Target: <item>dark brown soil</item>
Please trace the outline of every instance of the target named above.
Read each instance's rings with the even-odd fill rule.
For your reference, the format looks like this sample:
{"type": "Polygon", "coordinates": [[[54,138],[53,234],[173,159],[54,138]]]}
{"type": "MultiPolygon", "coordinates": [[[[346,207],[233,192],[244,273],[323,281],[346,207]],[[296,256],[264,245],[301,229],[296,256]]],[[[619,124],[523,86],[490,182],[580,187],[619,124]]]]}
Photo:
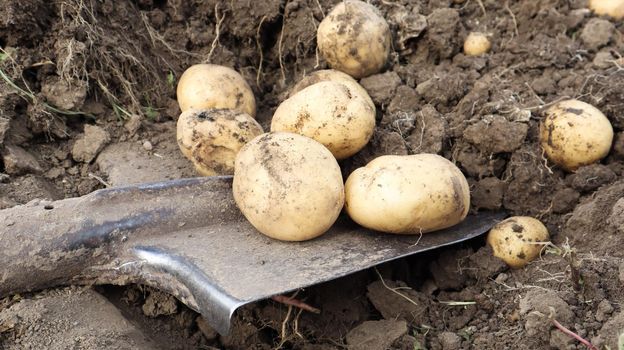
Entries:
{"type": "MultiPolygon", "coordinates": [[[[618,335],[624,331],[624,130],[624,25],[619,21],[596,17],[586,9],[586,0],[478,1],[418,0],[372,1],[389,21],[393,34],[392,59],[384,73],[361,80],[377,106],[377,127],[369,146],[341,164],[345,175],[379,155],[436,152],[457,163],[472,185],[472,211],[505,209],[511,214],[539,217],[548,227],[555,245],[544,250],[543,257],[521,270],[510,270],[492,255],[483,238],[402,260],[305,290],[297,296],[322,310],[321,314],[301,313],[268,300],[238,311],[231,336],[218,336],[203,319],[169,296],[137,286],[100,289],[139,331],[163,348],[294,349],[390,348],[399,349],[583,349],[582,345],[553,326],[554,319],[602,349],[616,349],[618,335]],[[565,97],[575,97],[598,107],[610,120],[616,132],[613,150],[602,162],[568,173],[546,161],[537,142],[539,122],[545,106],[565,97]],[[463,40],[470,31],[486,32],[492,40],[492,52],[481,57],[465,57],[461,52],[463,40]]],[[[316,55],[315,32],[319,22],[337,0],[186,1],[174,0],[23,0],[0,0],[0,67],[5,78],[0,83],[0,210],[38,198],[56,199],[87,194],[119,178],[144,179],[139,166],[115,170],[115,153],[124,149],[178,159],[160,171],[181,176],[191,176],[172,140],[179,111],[175,97],[175,83],[187,66],[204,61],[230,66],[241,72],[253,88],[258,104],[258,120],[267,130],[274,109],[306,72],[326,68],[324,60],[316,55]]],[[[39,309],[53,311],[85,305],[47,297],[48,292],[0,300],[0,348],[71,348],[77,331],[68,323],[49,330],[50,319],[34,317],[39,309]],[[45,338],[34,337],[38,328],[47,329],[45,338]]],[[[126,337],[120,344],[117,327],[101,333],[109,342],[85,341],[85,348],[120,348],[135,340],[126,337]]]]}

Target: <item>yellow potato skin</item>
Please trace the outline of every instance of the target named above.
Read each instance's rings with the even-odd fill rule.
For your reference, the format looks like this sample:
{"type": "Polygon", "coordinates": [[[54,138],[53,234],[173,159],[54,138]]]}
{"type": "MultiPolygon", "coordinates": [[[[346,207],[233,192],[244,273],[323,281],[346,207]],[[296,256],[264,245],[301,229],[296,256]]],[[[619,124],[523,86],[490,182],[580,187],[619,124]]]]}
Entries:
{"type": "Polygon", "coordinates": [[[198,64],[190,67],[182,74],[177,86],[177,99],[182,112],[192,109],[202,110],[205,109],[230,109],[245,113],[255,118],[256,114],[256,103],[253,92],[248,84],[240,74],[231,68],[223,66],[210,64],[198,64]]]}
{"type": "Polygon", "coordinates": [[[263,129],[254,118],[245,113],[222,109],[214,110],[187,110],[179,116],[177,124],[177,142],[181,151],[186,158],[192,161],[198,173],[203,176],[230,175],[234,173],[234,163],[236,155],[243,146],[257,136],[263,133],[263,129]]]}
{"type": "Polygon", "coordinates": [[[485,34],[476,32],[471,32],[465,40],[463,48],[466,55],[471,56],[478,56],[486,53],[491,49],[491,44],[489,40],[485,34]]]}
{"type": "Polygon", "coordinates": [[[345,209],[353,220],[364,227],[383,232],[399,234],[416,234],[434,231],[452,226],[464,220],[470,208],[470,195],[469,186],[466,179],[460,170],[448,160],[435,154],[419,154],[403,156],[386,155],[376,158],[364,167],[356,169],[348,178],[345,185],[346,201],[345,209]]]}
{"type": "Polygon", "coordinates": [[[373,133],[375,125],[375,107],[369,97],[351,85],[330,81],[322,81],[305,88],[280,104],[273,116],[271,126],[271,131],[282,131],[295,133],[312,138],[327,147],[338,160],[347,158],[359,151],[367,144],[373,133]]]}
{"type": "Polygon", "coordinates": [[[589,7],[595,14],[600,15],[606,15],[611,17],[615,19],[620,19],[624,18],[624,0],[589,0],[589,7]]]}
{"type": "Polygon", "coordinates": [[[336,160],[324,146],[314,140],[297,134],[281,132],[271,132],[259,136],[243,147],[236,159],[233,183],[233,193],[236,204],[247,219],[258,231],[272,238],[285,241],[302,241],[315,238],[326,232],[336,220],[344,206],[344,187],[341,171],[336,160]]]}
{"type": "Polygon", "coordinates": [[[319,25],[317,32],[317,44],[321,54],[332,68],[339,70],[359,79],[379,72],[385,65],[389,57],[391,41],[389,25],[374,6],[359,0],[346,0],[337,4],[319,25]]]}
{"type": "Polygon", "coordinates": [[[512,217],[500,222],[493,227],[488,234],[487,239],[487,244],[491,246],[495,256],[501,259],[508,265],[513,268],[521,268],[527,265],[531,261],[538,257],[543,245],[534,243],[539,242],[547,242],[549,239],[549,234],[547,228],[538,220],[531,217],[517,216],[512,217]]]}
{"type": "Polygon", "coordinates": [[[305,76],[294,86],[290,89],[288,97],[291,97],[303,89],[320,82],[327,81],[332,81],[342,83],[353,87],[359,89],[364,95],[368,96],[368,92],[353,78],[349,75],[340,71],[333,69],[325,69],[321,70],[315,71],[305,76]]]}
{"type": "Polygon", "coordinates": [[[566,170],[573,171],[582,166],[594,163],[602,159],[609,153],[613,139],[613,128],[606,116],[590,104],[577,100],[566,100],[553,105],[545,112],[545,116],[540,125],[540,144],[549,160],[566,170]]]}

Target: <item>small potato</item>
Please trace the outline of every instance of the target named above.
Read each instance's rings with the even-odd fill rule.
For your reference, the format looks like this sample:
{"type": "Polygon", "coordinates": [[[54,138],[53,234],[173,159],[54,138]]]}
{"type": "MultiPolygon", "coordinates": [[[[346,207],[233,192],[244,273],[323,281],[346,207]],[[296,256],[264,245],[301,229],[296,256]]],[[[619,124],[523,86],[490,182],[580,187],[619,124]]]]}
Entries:
{"type": "Polygon", "coordinates": [[[354,154],[363,148],[371,138],[375,125],[375,107],[370,101],[370,97],[352,86],[332,81],[324,81],[307,87],[285,101],[278,107],[273,116],[271,126],[271,131],[283,131],[297,133],[312,138],[327,147],[337,159],[344,159],[354,154]]]}
{"type": "Polygon", "coordinates": [[[522,268],[537,257],[538,257],[543,246],[540,242],[547,242],[549,239],[549,234],[547,228],[538,220],[531,217],[515,216],[500,222],[493,227],[488,234],[487,239],[487,244],[491,246],[495,256],[501,259],[508,265],[513,268],[522,268]]]}
{"type": "Polygon", "coordinates": [[[344,187],[341,172],[337,162],[330,152],[318,142],[298,134],[279,132],[262,134],[243,147],[236,159],[233,183],[233,193],[235,201],[243,214],[256,229],[267,236],[284,241],[304,241],[320,236],[328,230],[341,212],[344,202],[344,187]]]}
{"type": "Polygon", "coordinates": [[[600,15],[604,15],[609,16],[615,19],[620,19],[624,18],[624,0],[589,0],[589,7],[595,14],[600,15]]]}
{"type": "Polygon", "coordinates": [[[549,160],[567,170],[572,171],[584,165],[588,165],[599,161],[609,153],[614,135],[613,129],[607,117],[591,105],[578,100],[564,100],[550,107],[545,113],[545,117],[540,124],[540,143],[549,160]]]}
{"type": "Polygon", "coordinates": [[[472,32],[466,38],[463,46],[465,55],[472,56],[479,56],[486,53],[490,50],[491,44],[488,38],[485,34],[477,32],[472,32]]]}
{"type": "Polygon", "coordinates": [[[379,231],[400,234],[418,234],[434,231],[453,226],[466,218],[470,205],[470,194],[468,182],[461,171],[449,160],[434,154],[416,154],[418,155],[399,156],[389,155],[378,157],[363,167],[355,170],[348,178],[345,185],[346,199],[346,211],[353,220],[364,227],[379,231]]]}
{"type": "Polygon", "coordinates": [[[256,112],[256,103],[253,92],[248,84],[242,76],[234,70],[228,67],[210,64],[198,64],[192,66],[185,71],[178,82],[177,91],[177,99],[182,112],[192,109],[200,110],[213,109],[230,109],[247,114],[255,118],[256,112]]]}
{"type": "Polygon", "coordinates": [[[210,110],[187,110],[180,115],[177,124],[177,141],[181,151],[194,164],[197,171],[203,176],[226,175],[233,175],[235,158],[238,152],[244,145],[257,136],[263,133],[262,127],[248,114],[225,109],[212,109],[210,110]]]}
{"type": "Polygon", "coordinates": [[[362,78],[379,72],[385,65],[389,57],[391,41],[389,25],[374,6],[359,0],[346,0],[338,3],[321,22],[317,31],[317,44],[321,54],[332,68],[342,71],[356,78],[362,78]]]}

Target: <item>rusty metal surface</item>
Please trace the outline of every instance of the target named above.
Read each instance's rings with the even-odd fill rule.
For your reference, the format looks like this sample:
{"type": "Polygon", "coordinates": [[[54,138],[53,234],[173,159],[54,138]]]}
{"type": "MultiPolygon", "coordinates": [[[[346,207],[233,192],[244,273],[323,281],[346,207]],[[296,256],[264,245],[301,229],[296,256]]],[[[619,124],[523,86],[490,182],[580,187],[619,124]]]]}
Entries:
{"type": "Polygon", "coordinates": [[[201,313],[221,334],[228,333],[231,316],[238,307],[248,303],[333,279],[405,256],[470,239],[483,233],[504,217],[503,213],[491,212],[468,217],[464,222],[449,229],[417,236],[402,236],[383,234],[363,229],[342,216],[329,232],[317,239],[298,243],[280,242],[261,235],[240,214],[231,197],[231,177],[187,179],[97,191],[86,196],[49,203],[34,203],[0,211],[0,296],[71,283],[144,283],[174,294],[183,302],[201,313]]]}

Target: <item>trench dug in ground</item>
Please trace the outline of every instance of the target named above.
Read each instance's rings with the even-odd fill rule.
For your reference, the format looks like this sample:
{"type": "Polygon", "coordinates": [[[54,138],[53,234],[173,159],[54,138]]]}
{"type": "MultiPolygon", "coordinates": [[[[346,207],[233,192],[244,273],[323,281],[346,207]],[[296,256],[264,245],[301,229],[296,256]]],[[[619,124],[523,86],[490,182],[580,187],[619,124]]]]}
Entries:
{"type": "MultiPolygon", "coordinates": [[[[553,327],[552,318],[602,349],[616,349],[617,335],[624,330],[624,102],[623,24],[589,13],[584,0],[484,1],[416,0],[374,1],[391,25],[394,37],[392,61],[384,72],[361,80],[378,107],[378,124],[372,141],[363,151],[341,165],[346,173],[381,154],[438,153],[454,161],[468,177],[472,190],[472,211],[504,209],[512,214],[539,217],[548,225],[555,246],[546,250],[541,259],[520,270],[509,270],[486,249],[483,238],[399,261],[302,291],[297,297],[323,310],[319,316],[267,301],[244,307],[237,315],[231,336],[218,336],[203,319],[170,296],[139,286],[71,287],[0,299],[0,347],[8,349],[36,348],[75,349],[163,348],[288,349],[581,349],[585,347],[553,327]],[[611,154],[600,163],[568,174],[546,162],[537,144],[537,127],[544,106],[563,97],[577,97],[598,107],[609,117],[617,134],[611,154]],[[462,39],[472,30],[491,34],[492,52],[482,57],[465,57],[461,52],[462,39]]],[[[175,145],[174,126],[179,112],[175,98],[175,82],[187,66],[203,61],[231,66],[241,72],[253,88],[259,105],[258,119],[266,129],[272,114],[288,89],[306,72],[327,67],[316,54],[315,27],[336,1],[319,0],[207,1],[153,0],[24,0],[0,0],[0,67],[4,76],[0,84],[0,210],[38,198],[57,199],[87,194],[108,184],[115,185],[195,176],[175,145]]]]}

